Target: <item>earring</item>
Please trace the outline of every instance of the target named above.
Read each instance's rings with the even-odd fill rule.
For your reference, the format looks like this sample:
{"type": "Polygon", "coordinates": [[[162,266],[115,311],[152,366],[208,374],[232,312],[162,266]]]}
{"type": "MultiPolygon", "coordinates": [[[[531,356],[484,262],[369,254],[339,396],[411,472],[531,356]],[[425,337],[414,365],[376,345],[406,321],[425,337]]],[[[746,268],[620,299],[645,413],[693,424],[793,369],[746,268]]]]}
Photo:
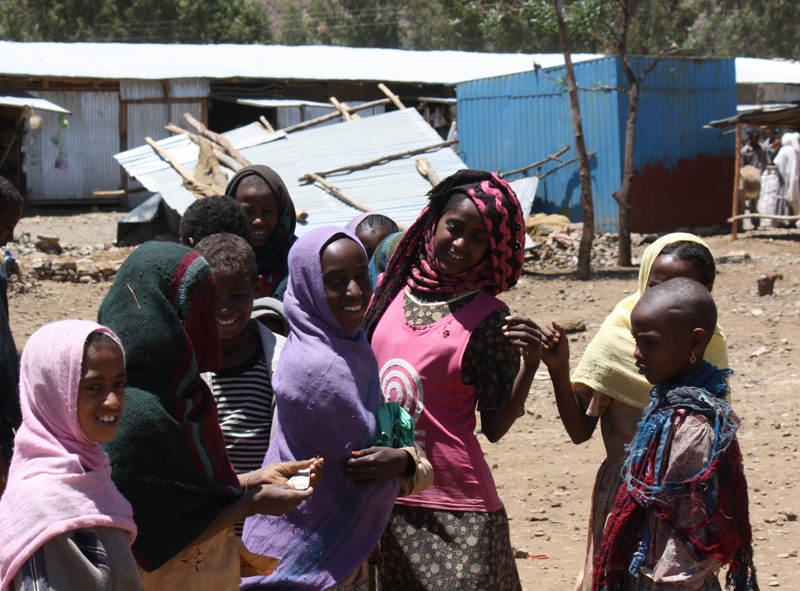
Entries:
{"type": "Polygon", "coordinates": [[[696,362],[696,357],[694,352],[693,351],[691,355],[690,362],[691,364],[695,364],[696,362]]]}

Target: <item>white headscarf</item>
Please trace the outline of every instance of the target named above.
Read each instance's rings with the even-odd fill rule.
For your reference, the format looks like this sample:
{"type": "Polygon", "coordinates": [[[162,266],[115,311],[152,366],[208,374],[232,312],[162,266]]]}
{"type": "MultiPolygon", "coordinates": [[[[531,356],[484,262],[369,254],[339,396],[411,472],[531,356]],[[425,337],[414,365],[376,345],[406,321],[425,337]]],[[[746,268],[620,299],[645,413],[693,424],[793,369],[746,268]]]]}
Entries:
{"type": "Polygon", "coordinates": [[[783,192],[784,198],[790,203],[793,213],[797,214],[800,209],[800,144],[793,133],[785,133],[782,137],[782,146],[775,158],[774,163],[784,183],[783,192]]]}

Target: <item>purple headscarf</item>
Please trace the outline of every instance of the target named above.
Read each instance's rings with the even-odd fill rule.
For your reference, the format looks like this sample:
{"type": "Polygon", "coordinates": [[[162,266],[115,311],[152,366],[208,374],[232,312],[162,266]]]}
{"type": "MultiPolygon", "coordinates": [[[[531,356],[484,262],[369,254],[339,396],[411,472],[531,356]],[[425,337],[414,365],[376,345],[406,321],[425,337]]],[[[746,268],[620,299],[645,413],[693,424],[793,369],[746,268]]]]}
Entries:
{"type": "Polygon", "coordinates": [[[309,232],[295,243],[289,255],[290,279],[284,302],[291,332],[282,352],[273,383],[277,402],[277,426],[263,464],[322,456],[326,464],[323,480],[308,502],[282,516],[257,515],[246,519],[243,540],[252,552],[283,558],[272,576],[243,579],[242,589],[262,583],[288,590],[316,590],[329,588],[348,576],[374,549],[387,523],[398,492],[396,477],[368,489],[356,487],[343,472],[342,465],[352,452],[373,445],[375,441],[375,411],[382,401],[377,362],[362,330],[344,330],[333,315],[326,298],[322,274],[321,255],[325,246],[339,237],[349,238],[360,244],[353,233],[340,228],[324,227],[309,232]]]}

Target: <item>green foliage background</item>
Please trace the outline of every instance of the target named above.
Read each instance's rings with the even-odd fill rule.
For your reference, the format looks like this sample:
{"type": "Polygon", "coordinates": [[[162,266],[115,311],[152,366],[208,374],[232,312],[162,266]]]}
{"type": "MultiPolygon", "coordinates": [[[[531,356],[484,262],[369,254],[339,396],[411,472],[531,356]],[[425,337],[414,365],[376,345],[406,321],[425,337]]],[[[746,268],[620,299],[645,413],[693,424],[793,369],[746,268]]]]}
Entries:
{"type": "MultiPolygon", "coordinates": [[[[551,0],[105,0],[0,0],[0,38],[27,41],[95,41],[185,43],[280,43],[289,45],[318,44],[415,49],[442,49],[499,52],[560,52],[551,0]]],[[[776,57],[800,59],[800,2],[796,0],[630,0],[629,54],[654,54],[673,42],[679,45],[679,55],[776,57]]],[[[617,3],[613,0],[564,0],[574,52],[612,52],[613,31],[618,25],[617,3]]]]}

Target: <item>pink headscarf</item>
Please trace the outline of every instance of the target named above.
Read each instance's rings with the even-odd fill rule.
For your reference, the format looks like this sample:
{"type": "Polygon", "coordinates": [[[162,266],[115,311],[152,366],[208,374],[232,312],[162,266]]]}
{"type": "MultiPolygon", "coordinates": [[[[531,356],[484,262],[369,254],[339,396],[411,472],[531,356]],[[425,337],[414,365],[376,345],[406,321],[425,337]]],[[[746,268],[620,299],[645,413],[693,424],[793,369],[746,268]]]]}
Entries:
{"type": "Polygon", "coordinates": [[[89,321],[67,320],[43,326],[31,336],[22,354],[20,374],[20,397],[23,422],[17,434],[7,488],[0,502],[0,590],[9,589],[18,570],[45,542],[67,531],[97,526],[118,528],[129,531],[131,543],[136,535],[131,506],[112,483],[109,460],[101,445],[90,440],[79,425],[77,403],[85,341],[92,332],[104,333],[121,345],[112,330],[89,321]]]}

